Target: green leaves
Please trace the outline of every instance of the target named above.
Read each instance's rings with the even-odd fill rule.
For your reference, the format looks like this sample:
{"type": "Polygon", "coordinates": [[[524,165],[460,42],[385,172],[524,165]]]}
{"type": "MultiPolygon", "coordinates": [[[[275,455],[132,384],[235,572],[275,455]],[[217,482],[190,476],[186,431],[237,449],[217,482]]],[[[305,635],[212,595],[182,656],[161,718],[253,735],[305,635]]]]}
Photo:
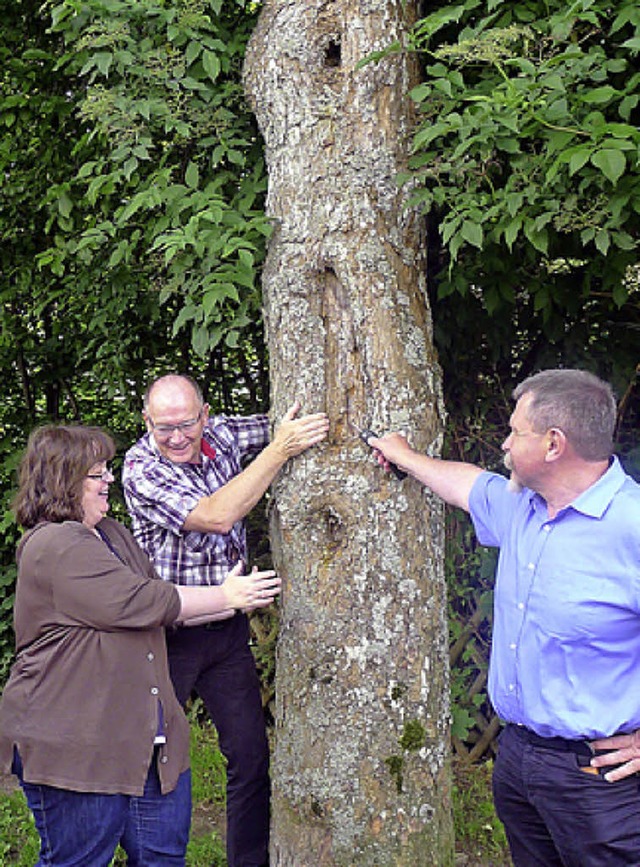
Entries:
{"type": "Polygon", "coordinates": [[[541,301],[540,287],[544,286],[549,305],[555,303],[554,284],[564,282],[566,270],[552,264],[564,261],[581,277],[575,291],[589,292],[596,287],[619,300],[625,293],[622,281],[638,244],[640,204],[640,132],[634,118],[640,96],[640,78],[633,58],[640,31],[640,15],[634,2],[606,3],[602,0],[570,6],[561,2],[497,3],[470,1],[459,5],[431,4],[431,13],[415,26],[414,44],[427,58],[425,82],[410,93],[421,113],[421,122],[415,133],[411,160],[412,200],[438,221],[448,267],[439,275],[439,291],[443,296],[480,278],[488,305],[503,304],[504,293],[489,293],[497,257],[511,257],[513,280],[541,301]]]}
{"type": "Polygon", "coordinates": [[[607,148],[602,148],[594,152],[591,157],[592,164],[602,171],[605,176],[611,183],[615,185],[622,175],[625,169],[626,161],[624,156],[619,149],[607,148]]]}
{"type": "Polygon", "coordinates": [[[217,328],[235,335],[260,316],[258,277],[269,227],[260,208],[267,184],[260,143],[252,116],[245,105],[239,74],[244,48],[256,15],[240,0],[226,4],[189,0],[166,4],[159,0],[88,0],[79,6],[74,0],[52,1],[52,29],[64,37],[67,52],[58,68],[69,77],[78,76],[76,111],[88,134],[76,150],[81,163],[56,193],[58,242],[38,257],[41,269],[49,267],[77,282],[80,267],[89,283],[92,270],[101,269],[100,283],[120,293],[126,283],[161,292],[155,296],[178,305],[177,328],[192,331],[192,348],[203,358],[219,339],[217,328]],[[238,251],[251,253],[251,275],[238,251]]]}

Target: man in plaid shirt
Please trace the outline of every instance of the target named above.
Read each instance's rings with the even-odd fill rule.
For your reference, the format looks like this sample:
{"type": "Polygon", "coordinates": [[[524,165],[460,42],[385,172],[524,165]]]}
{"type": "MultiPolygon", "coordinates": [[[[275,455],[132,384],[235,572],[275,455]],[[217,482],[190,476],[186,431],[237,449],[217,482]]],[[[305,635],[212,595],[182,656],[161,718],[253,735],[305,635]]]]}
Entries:
{"type": "MultiPolygon", "coordinates": [[[[144,396],[143,415],[148,431],[126,454],[122,478],[127,505],[132,518],[134,534],[164,580],[180,584],[201,585],[221,584],[231,570],[240,570],[248,559],[243,518],[259,501],[288,459],[325,439],[330,425],[324,412],[298,417],[299,403],[289,408],[270,442],[266,415],[243,417],[211,417],[198,385],[189,377],[172,374],[154,381],[144,396]],[[243,470],[246,458],[254,458],[243,470]]],[[[269,806],[268,748],[258,675],[250,648],[247,613],[231,610],[223,612],[216,623],[171,629],[167,635],[170,672],[178,699],[184,704],[194,691],[201,697],[217,729],[222,752],[227,760],[227,853],[229,867],[264,867],[268,862],[269,806]]]]}

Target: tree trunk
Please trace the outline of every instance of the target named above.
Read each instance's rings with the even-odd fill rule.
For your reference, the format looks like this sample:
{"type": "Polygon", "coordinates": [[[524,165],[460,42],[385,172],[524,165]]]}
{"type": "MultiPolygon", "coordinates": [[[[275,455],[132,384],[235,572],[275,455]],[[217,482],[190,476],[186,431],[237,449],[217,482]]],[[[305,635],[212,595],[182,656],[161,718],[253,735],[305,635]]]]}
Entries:
{"type": "Polygon", "coordinates": [[[329,441],[290,463],[274,487],[271,513],[272,555],[284,582],[276,682],[276,740],[274,749],[272,867],[322,867],[326,865],[445,865],[452,862],[446,602],[443,574],[443,508],[413,480],[400,481],[380,470],[350,424],[408,431],[414,445],[433,454],[440,449],[443,417],[440,379],[425,288],[426,273],[424,225],[394,181],[404,165],[413,118],[407,90],[419,81],[415,58],[402,53],[357,70],[358,60],[405,34],[416,4],[399,0],[266,0],[246,57],[245,86],[265,139],[269,177],[268,212],[274,224],[263,280],[274,420],[298,397],[305,412],[325,410],[333,423],[329,441]]]}

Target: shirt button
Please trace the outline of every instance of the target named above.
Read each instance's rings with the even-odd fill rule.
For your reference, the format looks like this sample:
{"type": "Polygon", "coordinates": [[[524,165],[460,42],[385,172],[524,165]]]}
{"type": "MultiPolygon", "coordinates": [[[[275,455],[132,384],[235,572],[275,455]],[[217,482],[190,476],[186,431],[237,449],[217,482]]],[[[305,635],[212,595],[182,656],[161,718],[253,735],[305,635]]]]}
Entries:
{"type": "Polygon", "coordinates": [[[535,564],[533,563],[529,563],[527,567],[529,570],[533,571],[535,568],[535,564]]]}
{"type": "Polygon", "coordinates": [[[551,529],[550,525],[546,524],[543,526],[543,530],[548,533],[551,529]]]}
{"type": "Polygon", "coordinates": [[[509,687],[509,691],[513,691],[515,687],[514,688],[514,684],[509,684],[508,689],[509,687]]]}
{"type": "Polygon", "coordinates": [[[159,691],[160,690],[156,687],[152,687],[151,690],[150,689],[152,695],[158,695],[159,691]]]}
{"type": "Polygon", "coordinates": [[[519,610],[523,610],[525,606],[524,607],[524,603],[520,602],[517,606],[519,610]]]}
{"type": "Polygon", "coordinates": [[[162,755],[160,759],[160,761],[162,764],[166,764],[168,761],[168,756],[164,755],[162,755]]]}
{"type": "Polygon", "coordinates": [[[147,658],[149,662],[153,661],[155,657],[153,652],[149,652],[147,655],[147,658]]]}
{"type": "Polygon", "coordinates": [[[515,643],[511,643],[510,645],[510,649],[513,650],[517,649],[516,648],[516,644],[515,643]]]}

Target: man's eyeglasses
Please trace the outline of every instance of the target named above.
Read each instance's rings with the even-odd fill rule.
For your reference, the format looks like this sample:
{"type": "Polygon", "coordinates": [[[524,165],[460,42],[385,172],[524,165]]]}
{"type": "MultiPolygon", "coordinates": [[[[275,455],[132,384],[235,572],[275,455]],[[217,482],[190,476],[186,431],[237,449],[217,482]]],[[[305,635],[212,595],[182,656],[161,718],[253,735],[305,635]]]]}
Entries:
{"type": "Polygon", "coordinates": [[[166,424],[155,424],[149,417],[148,422],[155,436],[160,439],[167,439],[176,431],[186,434],[191,433],[197,426],[201,420],[202,412],[202,408],[196,417],[174,425],[166,424]]]}
{"type": "Polygon", "coordinates": [[[113,478],[112,470],[107,466],[103,471],[95,473],[89,473],[85,476],[90,479],[106,481],[113,478]]]}

